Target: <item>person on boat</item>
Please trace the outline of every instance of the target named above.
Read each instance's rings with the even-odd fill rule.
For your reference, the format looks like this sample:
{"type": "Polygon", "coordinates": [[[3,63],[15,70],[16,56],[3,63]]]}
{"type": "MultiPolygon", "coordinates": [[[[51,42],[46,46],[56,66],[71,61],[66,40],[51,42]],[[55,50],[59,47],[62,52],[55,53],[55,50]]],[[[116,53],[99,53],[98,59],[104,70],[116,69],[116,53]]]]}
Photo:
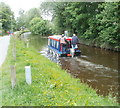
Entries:
{"type": "Polygon", "coordinates": [[[68,41],[67,41],[65,36],[64,35],[63,33],[60,39],[60,44],[62,53],[63,52],[65,52],[67,48],[67,45],[68,41]]]}
{"type": "Polygon", "coordinates": [[[77,43],[78,45],[79,41],[78,37],[74,34],[73,33],[71,44],[73,49],[78,48],[77,43]]]}

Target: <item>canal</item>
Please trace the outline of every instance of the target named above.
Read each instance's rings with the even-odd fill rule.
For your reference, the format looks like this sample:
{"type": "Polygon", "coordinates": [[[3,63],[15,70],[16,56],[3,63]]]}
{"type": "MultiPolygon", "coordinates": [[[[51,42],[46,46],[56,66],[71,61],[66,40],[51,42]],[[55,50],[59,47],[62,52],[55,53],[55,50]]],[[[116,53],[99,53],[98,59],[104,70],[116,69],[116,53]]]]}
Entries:
{"type": "MultiPolygon", "coordinates": [[[[119,96],[120,98],[119,89],[119,83],[118,79],[119,79],[118,71],[120,68],[118,70],[118,56],[120,56],[120,53],[110,51],[98,48],[91,47],[84,45],[79,45],[79,47],[82,53],[80,57],[76,57],[72,58],[70,57],[66,57],[60,58],[60,64],[63,69],[67,70],[67,72],[71,74],[73,77],[78,78],[82,81],[81,82],[88,84],[90,87],[94,88],[99,95],[107,96],[107,95],[111,94],[114,96],[116,96],[119,101],[120,103],[120,99],[118,99],[119,96]]],[[[46,52],[47,44],[47,38],[42,38],[39,36],[31,36],[33,35],[29,36],[29,45],[35,48],[40,52],[40,50],[43,54],[46,52]]]]}

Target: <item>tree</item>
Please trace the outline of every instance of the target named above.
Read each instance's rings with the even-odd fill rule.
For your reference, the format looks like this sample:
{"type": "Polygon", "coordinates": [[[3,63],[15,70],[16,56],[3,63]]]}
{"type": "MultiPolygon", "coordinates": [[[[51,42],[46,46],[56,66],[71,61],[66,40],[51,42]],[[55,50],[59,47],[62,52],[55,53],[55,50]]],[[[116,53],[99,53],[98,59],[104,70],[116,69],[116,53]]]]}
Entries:
{"type": "Polygon", "coordinates": [[[35,17],[37,18],[33,18],[30,22],[30,29],[32,33],[38,35],[38,34],[42,36],[45,35],[47,35],[51,33],[50,29],[47,27],[47,22],[41,18],[39,17],[35,17]]]}
{"type": "Polygon", "coordinates": [[[25,15],[25,19],[26,27],[29,27],[29,23],[32,19],[36,17],[40,17],[41,18],[40,10],[36,8],[32,8],[26,12],[25,15]]]}
{"type": "Polygon", "coordinates": [[[2,24],[2,28],[6,33],[6,31],[11,29],[12,27],[13,29],[13,25],[15,22],[13,12],[12,12],[10,7],[3,2],[1,2],[0,5],[0,21],[2,24]]]}
{"type": "Polygon", "coordinates": [[[119,26],[119,16],[120,10],[118,9],[119,5],[119,3],[117,2],[113,3],[104,3],[101,5],[100,6],[101,9],[103,6],[103,9],[100,14],[99,14],[96,16],[98,21],[100,24],[100,26],[98,27],[100,31],[99,34],[99,38],[102,43],[108,43],[106,44],[110,45],[115,48],[120,48],[120,41],[119,26]]]}
{"type": "Polygon", "coordinates": [[[42,4],[41,7],[43,7],[43,12],[49,12],[49,11],[53,13],[53,20],[52,20],[58,33],[63,33],[64,30],[68,30],[70,34],[75,33],[85,40],[87,39],[87,40],[91,41],[92,44],[96,44],[98,41],[98,45],[101,46],[109,47],[116,48],[114,49],[120,48],[120,37],[119,30],[120,26],[119,23],[119,19],[120,9],[118,9],[118,8],[120,4],[119,2],[110,2],[112,3],[106,2],[48,2],[42,4]]]}
{"type": "Polygon", "coordinates": [[[52,2],[50,2],[46,3],[46,2],[41,5],[44,9],[42,10],[45,12],[51,11],[53,14],[53,22],[55,23],[56,27],[57,30],[58,28],[59,33],[63,33],[63,31],[67,30],[71,33],[75,33],[79,35],[83,35],[85,31],[89,28],[89,22],[90,18],[92,18],[95,14],[96,16],[98,5],[100,3],[93,3],[87,2],[89,3],[79,2],[54,2],[56,3],[52,2]]]}
{"type": "Polygon", "coordinates": [[[19,17],[17,19],[17,27],[19,30],[22,26],[23,27],[29,28],[29,23],[32,19],[36,17],[40,17],[41,18],[40,12],[39,9],[35,8],[32,8],[26,12],[22,9],[19,10],[19,17]]]}
{"type": "Polygon", "coordinates": [[[25,15],[25,11],[23,9],[19,9],[19,17],[17,17],[16,22],[16,26],[19,31],[21,27],[25,27],[26,26],[25,19],[26,19],[25,15]]]}
{"type": "Polygon", "coordinates": [[[65,28],[64,23],[64,18],[65,20],[63,13],[63,12],[65,9],[65,7],[67,3],[65,2],[60,3],[62,2],[44,2],[42,3],[40,8],[42,12],[49,15],[49,13],[53,13],[52,14],[53,19],[52,19],[54,23],[54,27],[53,27],[56,31],[57,35],[59,32],[60,34],[64,32],[65,28]]]}

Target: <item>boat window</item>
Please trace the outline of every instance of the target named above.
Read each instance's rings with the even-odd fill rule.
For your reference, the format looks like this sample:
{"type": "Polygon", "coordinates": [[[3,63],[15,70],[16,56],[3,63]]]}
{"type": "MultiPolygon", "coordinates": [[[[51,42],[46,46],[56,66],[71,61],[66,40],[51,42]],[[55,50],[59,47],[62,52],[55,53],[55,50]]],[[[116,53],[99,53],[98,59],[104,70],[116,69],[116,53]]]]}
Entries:
{"type": "Polygon", "coordinates": [[[56,41],[54,39],[54,48],[55,46],[56,41]]]}
{"type": "Polygon", "coordinates": [[[53,44],[55,48],[55,39],[53,43],[53,44]]]}
{"type": "Polygon", "coordinates": [[[55,41],[55,49],[57,45],[57,41],[55,41]]]}
{"type": "Polygon", "coordinates": [[[54,42],[53,44],[54,40],[52,40],[52,46],[54,46],[54,42]]]}
{"type": "Polygon", "coordinates": [[[54,47],[54,40],[52,40],[52,47],[54,47]]]}
{"type": "Polygon", "coordinates": [[[50,38],[50,46],[52,46],[52,40],[50,38]]]}
{"type": "Polygon", "coordinates": [[[48,39],[48,45],[49,45],[57,49],[59,49],[59,41],[54,40],[50,39],[48,39]]]}
{"type": "Polygon", "coordinates": [[[59,47],[59,42],[57,41],[56,46],[57,50],[59,47]]]}

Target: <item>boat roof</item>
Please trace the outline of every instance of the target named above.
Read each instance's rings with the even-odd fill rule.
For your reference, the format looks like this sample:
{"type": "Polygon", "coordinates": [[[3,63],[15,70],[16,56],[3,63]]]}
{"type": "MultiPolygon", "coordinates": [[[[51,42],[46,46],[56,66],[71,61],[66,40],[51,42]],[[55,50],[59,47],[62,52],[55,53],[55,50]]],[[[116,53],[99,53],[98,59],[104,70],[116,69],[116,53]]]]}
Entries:
{"type": "MultiPolygon", "coordinates": [[[[52,35],[54,36],[50,36],[47,38],[52,39],[58,41],[59,41],[59,40],[61,37],[61,35],[52,35]]],[[[70,37],[66,37],[65,35],[67,41],[68,40],[72,40],[72,38],[70,37]]]]}

